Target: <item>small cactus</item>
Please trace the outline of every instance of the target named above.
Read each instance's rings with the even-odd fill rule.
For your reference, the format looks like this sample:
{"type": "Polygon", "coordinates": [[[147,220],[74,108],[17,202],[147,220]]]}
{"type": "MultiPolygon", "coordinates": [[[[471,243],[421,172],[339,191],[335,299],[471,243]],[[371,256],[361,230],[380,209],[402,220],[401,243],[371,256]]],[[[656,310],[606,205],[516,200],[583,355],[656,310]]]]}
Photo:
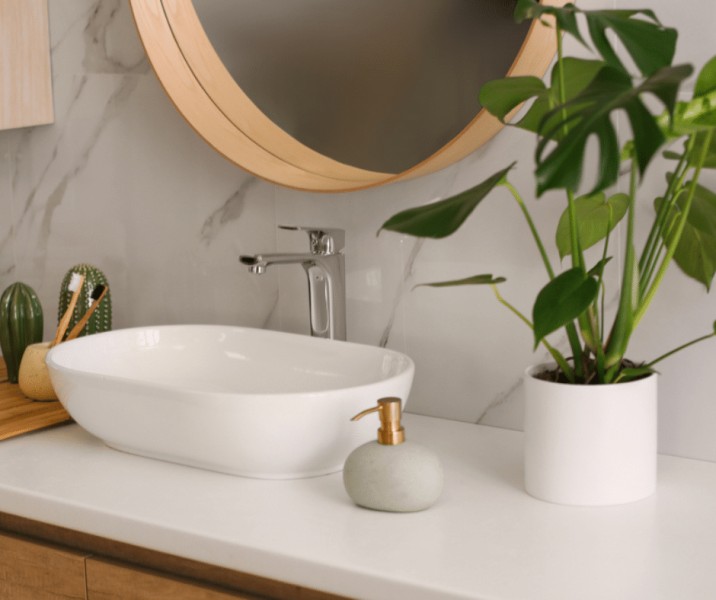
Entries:
{"type": "Polygon", "coordinates": [[[9,286],[0,297],[0,346],[7,368],[8,378],[11,383],[17,383],[20,364],[23,355],[27,346],[42,341],[43,333],[43,314],[41,305],[38,297],[32,288],[22,282],[16,282],[9,286]]]}
{"type": "MultiPolygon", "coordinates": [[[[97,268],[88,264],[78,264],[70,269],[62,280],[58,308],[58,323],[67,309],[72,295],[68,288],[73,273],[84,275],[85,279],[79,297],[68,326],[67,330],[70,331],[86,312],[92,303],[91,293],[97,285],[109,286],[108,282],[104,274],[97,268]]],[[[111,290],[108,288],[106,295],[90,318],[80,335],[81,336],[112,330],[111,290]]]]}

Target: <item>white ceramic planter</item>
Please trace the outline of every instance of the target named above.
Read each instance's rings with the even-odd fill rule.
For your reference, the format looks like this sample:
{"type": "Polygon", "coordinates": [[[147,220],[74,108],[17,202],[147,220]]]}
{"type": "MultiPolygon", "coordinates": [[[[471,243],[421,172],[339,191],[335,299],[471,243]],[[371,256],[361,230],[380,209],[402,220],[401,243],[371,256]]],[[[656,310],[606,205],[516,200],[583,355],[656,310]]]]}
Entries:
{"type": "Polygon", "coordinates": [[[525,375],[525,486],[529,494],[540,499],[561,504],[589,506],[622,504],[645,498],[654,492],[656,485],[657,431],[657,376],[653,375],[634,382],[591,386],[554,383],[534,378],[531,374],[545,367],[541,365],[528,369],[525,375]]]}

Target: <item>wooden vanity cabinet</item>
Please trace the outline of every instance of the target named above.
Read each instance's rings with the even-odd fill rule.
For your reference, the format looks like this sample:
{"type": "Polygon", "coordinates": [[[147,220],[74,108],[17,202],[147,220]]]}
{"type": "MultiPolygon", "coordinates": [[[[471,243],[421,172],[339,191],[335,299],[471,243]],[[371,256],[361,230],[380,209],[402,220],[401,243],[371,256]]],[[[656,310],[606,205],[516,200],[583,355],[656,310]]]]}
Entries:
{"type": "Polygon", "coordinates": [[[0,512],[0,599],[15,600],[318,600],[341,600],[340,597],[278,581],[210,565],[50,525],[0,512]]]}
{"type": "Polygon", "coordinates": [[[238,599],[255,600],[257,596],[224,590],[214,589],[131,566],[114,563],[102,559],[88,558],[86,564],[87,600],[234,600],[238,599]]]}
{"type": "Polygon", "coordinates": [[[38,543],[12,535],[0,534],[0,598],[17,600],[86,600],[85,565],[85,554],[38,543]]]}
{"type": "Polygon", "coordinates": [[[227,590],[223,591],[128,565],[114,563],[82,553],[11,535],[0,534],[0,598],[8,600],[231,600],[242,599],[251,600],[258,597],[227,590]]]}

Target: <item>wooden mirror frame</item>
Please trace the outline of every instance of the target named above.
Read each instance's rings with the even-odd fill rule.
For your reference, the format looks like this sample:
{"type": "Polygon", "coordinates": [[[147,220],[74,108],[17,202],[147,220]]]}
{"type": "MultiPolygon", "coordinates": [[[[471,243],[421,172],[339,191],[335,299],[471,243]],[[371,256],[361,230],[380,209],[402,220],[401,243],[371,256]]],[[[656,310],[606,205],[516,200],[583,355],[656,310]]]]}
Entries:
{"type": "MultiPolygon", "coordinates": [[[[460,133],[435,153],[411,168],[396,174],[369,171],[336,161],[307,147],[272,122],[248,97],[228,72],[208,39],[190,0],[130,0],[134,18],[148,57],[162,85],[180,113],[201,137],[225,157],[253,175],[284,186],[308,191],[331,192],[354,191],[421,176],[440,170],[464,158],[493,137],[503,125],[483,108],[460,133]]],[[[507,74],[513,76],[528,75],[543,76],[557,51],[554,30],[538,22],[533,22],[519,52],[507,74]]],[[[543,0],[544,4],[562,6],[569,0],[543,0]]]]}

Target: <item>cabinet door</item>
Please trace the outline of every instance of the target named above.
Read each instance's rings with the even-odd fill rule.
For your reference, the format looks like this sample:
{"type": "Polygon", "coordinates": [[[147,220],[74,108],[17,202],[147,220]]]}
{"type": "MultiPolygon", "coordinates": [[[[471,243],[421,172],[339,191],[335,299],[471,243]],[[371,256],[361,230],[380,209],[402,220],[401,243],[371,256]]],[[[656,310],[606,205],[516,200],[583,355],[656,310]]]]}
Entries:
{"type": "Polygon", "coordinates": [[[0,129],[7,129],[52,123],[54,119],[53,109],[47,0],[0,0],[0,129]]]}
{"type": "Polygon", "coordinates": [[[226,591],[222,591],[125,565],[120,565],[93,558],[87,560],[87,584],[88,600],[252,600],[257,597],[226,591]]]}
{"type": "Polygon", "coordinates": [[[0,598],[16,600],[86,600],[85,575],[85,556],[82,554],[0,533],[0,598]]]}

